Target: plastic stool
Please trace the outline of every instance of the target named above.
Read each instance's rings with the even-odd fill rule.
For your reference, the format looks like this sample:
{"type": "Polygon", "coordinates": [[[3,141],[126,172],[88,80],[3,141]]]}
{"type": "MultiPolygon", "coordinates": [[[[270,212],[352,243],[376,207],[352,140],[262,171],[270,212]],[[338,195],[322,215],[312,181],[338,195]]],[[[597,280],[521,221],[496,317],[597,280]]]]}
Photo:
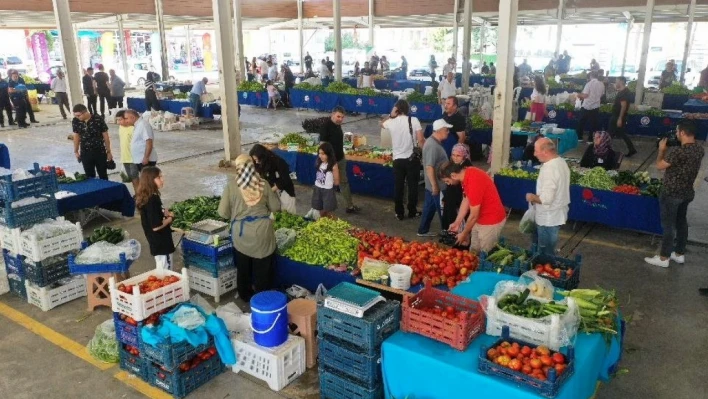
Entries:
{"type": "Polygon", "coordinates": [[[316,365],[318,353],[318,345],[316,340],[317,334],[317,303],[313,300],[300,298],[292,300],[287,306],[289,321],[290,333],[296,335],[300,336],[305,339],[306,353],[306,364],[307,368],[311,368],[316,365]]]}
{"type": "MultiPolygon", "coordinates": [[[[111,299],[109,287],[109,279],[115,275],[107,272],[100,274],[86,274],[86,284],[88,307],[88,311],[92,311],[99,306],[106,306],[111,309],[111,299]]],[[[120,279],[121,274],[115,274],[116,280],[120,279]]]]}

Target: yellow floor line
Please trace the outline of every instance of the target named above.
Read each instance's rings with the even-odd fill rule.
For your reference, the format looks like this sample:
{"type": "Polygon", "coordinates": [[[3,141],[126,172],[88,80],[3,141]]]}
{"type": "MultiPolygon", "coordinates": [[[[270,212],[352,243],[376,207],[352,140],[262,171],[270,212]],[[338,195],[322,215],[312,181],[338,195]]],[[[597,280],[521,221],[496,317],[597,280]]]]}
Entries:
{"type": "Polygon", "coordinates": [[[115,366],[115,364],[107,364],[93,358],[88,352],[85,346],[78,343],[48,327],[26,315],[0,302],[0,314],[21,326],[79,358],[93,365],[101,370],[107,370],[115,366]]]}
{"type": "Polygon", "coordinates": [[[114,375],[114,378],[131,387],[144,395],[149,398],[156,399],[171,399],[172,395],[152,386],[138,377],[132,375],[125,371],[120,371],[114,375]]]}

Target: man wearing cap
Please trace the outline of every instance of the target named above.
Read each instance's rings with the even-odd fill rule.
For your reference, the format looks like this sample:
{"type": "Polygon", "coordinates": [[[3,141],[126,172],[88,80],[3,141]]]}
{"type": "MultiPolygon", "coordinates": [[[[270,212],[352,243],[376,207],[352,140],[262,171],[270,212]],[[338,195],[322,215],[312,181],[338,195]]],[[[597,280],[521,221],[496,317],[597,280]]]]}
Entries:
{"type": "Polygon", "coordinates": [[[446,185],[437,173],[438,168],[444,163],[448,161],[448,157],[442,144],[447,138],[449,134],[449,129],[454,127],[441,118],[433,123],[433,132],[429,140],[426,140],[422,151],[422,162],[424,169],[425,197],[420,224],[418,228],[417,236],[422,237],[436,237],[437,233],[430,233],[430,225],[436,213],[440,219],[442,231],[442,219],[440,195],[441,191],[445,189],[446,185]]]}
{"type": "Polygon", "coordinates": [[[64,107],[66,107],[66,111],[71,112],[67,92],[67,87],[66,82],[63,71],[59,70],[56,77],[52,80],[51,85],[51,89],[55,94],[55,98],[60,110],[63,119],[67,119],[67,116],[64,107]]]}

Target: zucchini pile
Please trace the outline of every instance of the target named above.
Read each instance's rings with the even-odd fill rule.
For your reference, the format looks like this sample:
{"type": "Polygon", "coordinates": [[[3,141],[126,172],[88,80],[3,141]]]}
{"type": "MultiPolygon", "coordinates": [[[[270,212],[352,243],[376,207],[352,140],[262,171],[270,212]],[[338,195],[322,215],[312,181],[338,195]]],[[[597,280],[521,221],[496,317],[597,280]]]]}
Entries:
{"type": "Polygon", "coordinates": [[[112,244],[116,244],[124,240],[124,230],[121,228],[116,228],[107,226],[103,226],[94,230],[93,234],[86,240],[91,244],[101,241],[105,241],[112,244]]]}

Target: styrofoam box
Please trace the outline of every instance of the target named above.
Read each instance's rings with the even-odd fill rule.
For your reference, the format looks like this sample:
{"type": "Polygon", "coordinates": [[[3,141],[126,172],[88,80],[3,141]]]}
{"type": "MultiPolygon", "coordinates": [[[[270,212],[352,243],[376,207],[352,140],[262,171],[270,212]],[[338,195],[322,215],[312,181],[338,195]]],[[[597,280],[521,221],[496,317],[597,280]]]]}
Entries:
{"type": "Polygon", "coordinates": [[[306,369],[306,357],[305,340],[300,336],[288,335],[286,342],[279,346],[270,348],[259,346],[253,339],[253,332],[251,331],[231,340],[238,362],[231,368],[234,373],[243,372],[266,382],[271,390],[279,391],[303,374],[306,369]]]}
{"type": "Polygon", "coordinates": [[[186,268],[182,268],[182,274],[158,268],[120,282],[121,284],[133,286],[133,293],[129,294],[117,290],[117,285],[114,277],[110,277],[109,284],[112,307],[113,311],[132,317],[136,321],[142,321],[152,314],[182,302],[189,301],[189,277],[186,268]],[[153,275],[161,279],[167,276],[176,276],[181,280],[148,293],[140,293],[138,284],[146,280],[153,275]]]}
{"type": "Polygon", "coordinates": [[[45,239],[40,240],[33,236],[23,238],[19,229],[14,229],[20,248],[20,254],[35,262],[39,262],[49,257],[65,253],[71,251],[81,249],[81,244],[83,240],[83,235],[81,225],[77,221],[75,230],[60,235],[45,239]]]}
{"type": "Polygon", "coordinates": [[[82,277],[75,278],[69,283],[56,288],[44,287],[39,287],[33,284],[29,280],[25,280],[25,287],[26,287],[28,303],[36,306],[46,312],[58,306],[76,299],[87,295],[86,286],[86,280],[82,277]]]}
{"type": "Polygon", "coordinates": [[[221,295],[233,290],[236,289],[237,275],[237,269],[235,268],[225,271],[215,278],[211,274],[196,267],[188,268],[190,289],[212,296],[218,304],[221,295]]]}

